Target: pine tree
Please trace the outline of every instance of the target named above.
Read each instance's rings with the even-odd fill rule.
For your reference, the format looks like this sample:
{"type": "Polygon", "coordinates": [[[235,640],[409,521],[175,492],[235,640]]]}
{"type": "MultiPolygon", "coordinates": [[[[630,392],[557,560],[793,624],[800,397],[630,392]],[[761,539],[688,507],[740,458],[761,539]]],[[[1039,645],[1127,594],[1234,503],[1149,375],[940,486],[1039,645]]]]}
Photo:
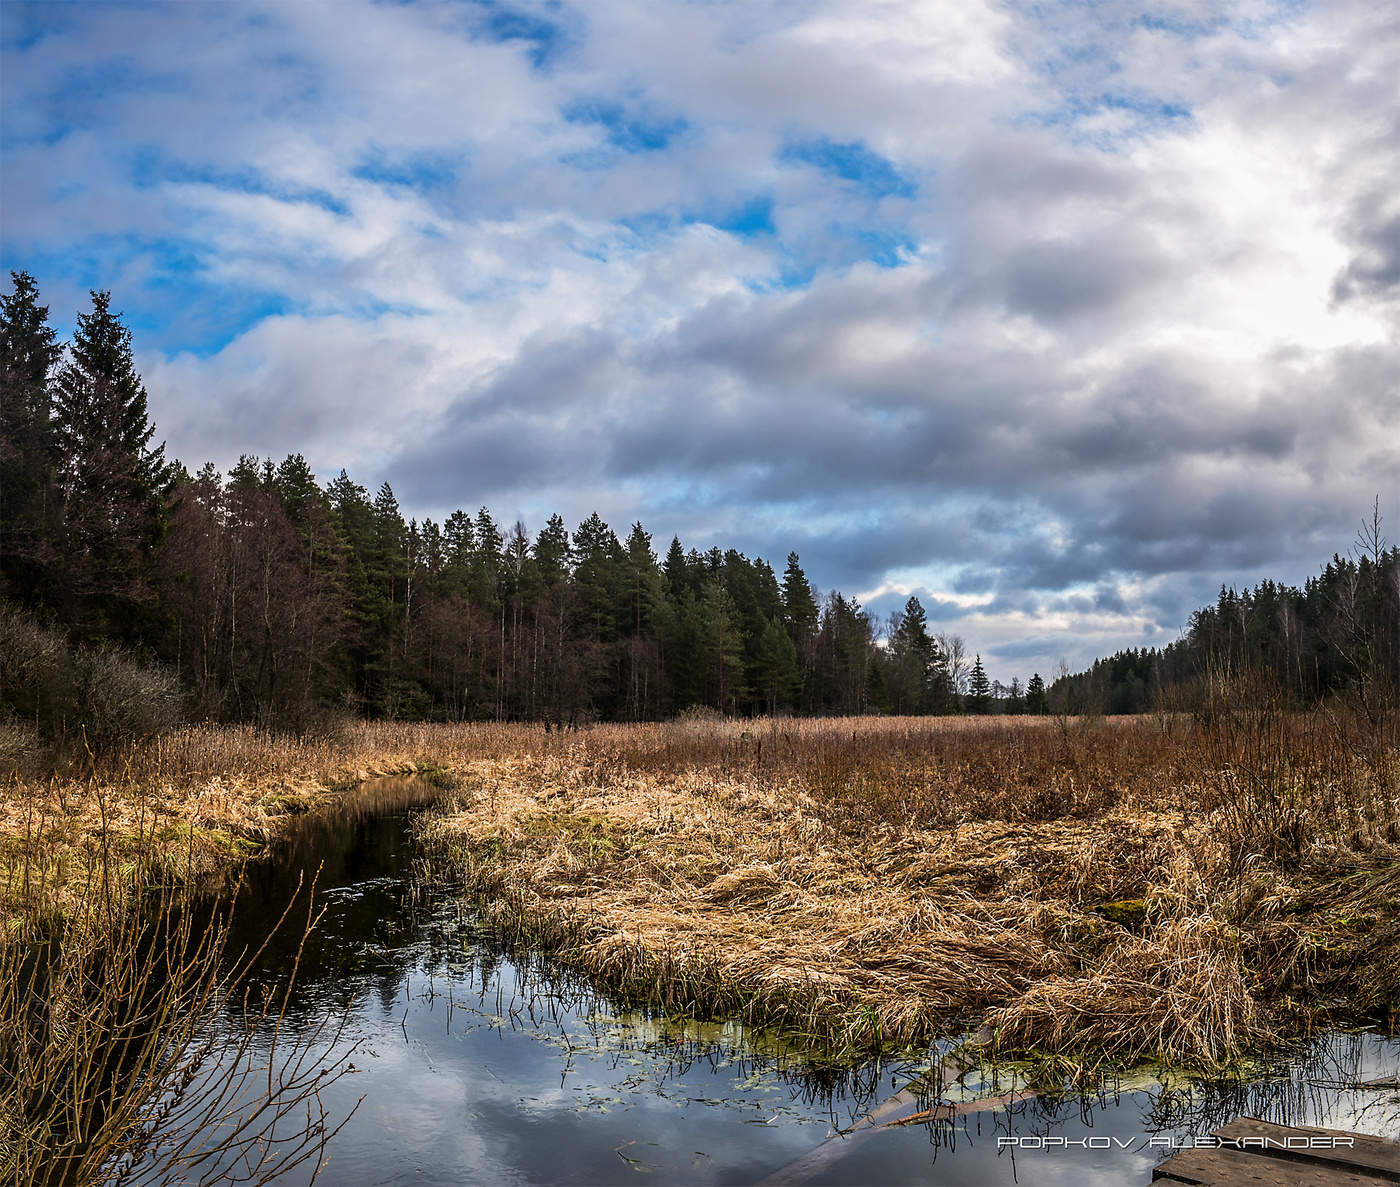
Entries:
{"type": "Polygon", "coordinates": [[[148,417],[146,390],[133,365],[130,332],[110,309],[110,293],[94,290],[92,313],[79,315],[68,362],[58,371],[54,386],[54,417],[59,486],[63,494],[68,561],[71,566],[78,624],[91,632],[138,638],[150,600],[148,579],[152,553],[163,526],[163,491],[167,478],[162,445],[152,447],[155,430],[148,417]]]}
{"type": "Polygon", "coordinates": [[[39,305],[37,288],[30,274],[12,271],[14,292],[0,297],[0,589],[29,602],[47,597],[59,551],[59,501],[54,483],[50,377],[63,352],[48,321],[48,307],[39,305]]]}
{"type": "Polygon", "coordinates": [[[969,685],[968,708],[971,713],[984,714],[990,711],[992,705],[991,686],[980,659],[980,654],[977,653],[970,676],[969,685]]]}
{"type": "Polygon", "coordinates": [[[1026,692],[1026,707],[1028,713],[1042,715],[1048,711],[1048,698],[1043,678],[1038,672],[1033,674],[1027,685],[1026,692]]]}

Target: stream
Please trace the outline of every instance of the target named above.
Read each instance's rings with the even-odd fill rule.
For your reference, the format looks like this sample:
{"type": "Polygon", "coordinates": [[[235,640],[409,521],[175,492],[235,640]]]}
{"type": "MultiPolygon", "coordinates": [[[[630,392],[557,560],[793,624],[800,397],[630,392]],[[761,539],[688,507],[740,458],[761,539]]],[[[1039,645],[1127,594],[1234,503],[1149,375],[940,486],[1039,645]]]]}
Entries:
{"type": "MultiPolygon", "coordinates": [[[[354,1114],[329,1144],[320,1182],[343,1187],[377,1184],[863,1184],[1147,1184],[1168,1143],[1199,1135],[1240,1114],[1393,1136],[1400,1131],[1400,1090],[1346,1087],[1400,1071],[1400,1042],[1374,1033],[1333,1033],[1261,1071],[1256,1083],[1217,1090],[1127,1076],[1090,1095],[1036,1096],[935,1122],[840,1134],[930,1067],[928,1057],[886,1058],[839,1077],[803,1075],[799,1056],[777,1038],[735,1023],[686,1021],[628,1010],[529,952],[509,951],[480,925],[467,898],[415,876],[412,816],[441,794],[420,780],[377,780],[342,807],[298,820],[270,860],[248,866],[239,896],[231,950],[258,945],[296,892],[299,879],[314,875],[322,919],[301,951],[286,937],[273,938],[257,961],[253,979],[278,985],[298,966],[282,1030],[313,1045],[326,1026],[342,1026],[339,1043],[352,1070],[328,1083],[321,1096],[333,1123],[354,1114]]],[[[972,1072],[946,1096],[976,1098],[1016,1088],[1015,1078],[972,1072]]],[[[307,1182],[308,1166],[286,1181],[307,1182]]]]}

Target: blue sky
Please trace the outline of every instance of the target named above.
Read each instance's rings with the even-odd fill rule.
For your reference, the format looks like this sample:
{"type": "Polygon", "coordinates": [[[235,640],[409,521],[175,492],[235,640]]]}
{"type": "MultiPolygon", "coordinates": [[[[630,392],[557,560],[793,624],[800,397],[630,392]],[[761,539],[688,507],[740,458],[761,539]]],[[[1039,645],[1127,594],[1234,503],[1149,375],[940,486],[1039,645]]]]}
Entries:
{"type": "Polygon", "coordinates": [[[1222,581],[1304,577],[1351,536],[1375,494],[1400,528],[1400,13],[1375,3],[933,3],[797,0],[768,3],[240,3],[24,5],[0,7],[3,268],[32,271],[63,330],[98,285],[128,317],[159,431],[189,465],[301,450],[325,479],[344,467],[367,486],[388,479],[409,514],[437,516],[482,504],[535,530],[554,509],[576,522],[596,508],[619,530],[639,518],[661,541],[732,545],[779,562],[795,547],[813,579],[888,612],[914,593],[1003,679],[1174,636],[1222,581]]]}

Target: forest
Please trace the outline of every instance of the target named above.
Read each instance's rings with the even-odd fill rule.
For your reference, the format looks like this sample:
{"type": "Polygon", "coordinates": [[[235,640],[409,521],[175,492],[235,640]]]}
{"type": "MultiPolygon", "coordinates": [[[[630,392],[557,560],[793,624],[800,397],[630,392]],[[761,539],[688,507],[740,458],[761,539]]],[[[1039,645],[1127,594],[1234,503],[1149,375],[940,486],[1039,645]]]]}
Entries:
{"type": "Polygon", "coordinates": [[[1400,547],[1386,547],[1378,503],[1358,531],[1352,556],[1335,555],[1300,588],[1265,579],[1250,590],[1222,586],[1216,603],[1196,610],[1182,638],[1162,649],[1131,649],[1098,660],[1085,672],[1060,677],[1051,685],[1051,695],[1071,710],[1131,715],[1168,704],[1197,708],[1210,675],[1267,687],[1271,695],[1295,706],[1309,706],[1343,690],[1368,717],[1382,713],[1400,684],[1400,547]]]}
{"type": "Polygon", "coordinates": [[[622,536],[594,513],[572,530],[555,514],[533,535],[524,523],[500,524],[486,507],[434,520],[406,519],[388,482],[371,492],[343,471],[324,485],[300,453],[276,460],[245,455],[226,475],[165,457],[132,356],[132,337],[106,291],[95,291],[67,346],[59,342],[32,276],[18,271],[0,305],[4,401],[0,461],[0,632],[7,652],[0,687],[12,723],[28,723],[49,746],[81,722],[88,741],[145,732],[173,719],[242,721],[303,732],[347,713],[380,719],[541,721],[562,727],[598,720],[660,720],[690,710],[736,716],[1075,712],[1129,713],[1191,701],[1208,669],[1263,670],[1300,702],[1315,701],[1367,670],[1396,683],[1400,550],[1385,548],[1378,511],[1353,559],[1338,556],[1301,590],[1268,582],[1197,612],[1182,640],[1164,649],[1121,652],[1076,675],[995,685],[959,637],[932,631],[917,597],[883,623],[851,597],[814,590],[794,552],[781,568],[731,549],[687,550],[676,537],[662,550],[639,521],[622,536]]]}

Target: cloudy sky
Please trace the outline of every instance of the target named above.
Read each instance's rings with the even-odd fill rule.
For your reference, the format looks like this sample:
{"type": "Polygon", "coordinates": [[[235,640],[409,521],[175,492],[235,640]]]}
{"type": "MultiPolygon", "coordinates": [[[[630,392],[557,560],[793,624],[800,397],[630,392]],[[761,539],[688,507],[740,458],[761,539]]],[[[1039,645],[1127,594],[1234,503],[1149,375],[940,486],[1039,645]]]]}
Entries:
{"type": "Polygon", "coordinates": [[[620,531],[638,517],[658,537],[782,559],[795,548],[813,580],[887,612],[917,592],[937,626],[962,634],[1003,680],[1126,646],[1169,642],[1222,581],[1302,580],[1350,540],[1376,494],[1400,539],[1400,7],[1382,2],[865,0],[326,3],[5,4],[3,38],[3,267],[32,271],[65,333],[91,286],[109,288],[132,328],[159,432],[187,463],[302,451],[325,479],[343,467],[371,489],[388,479],[408,514],[439,517],[460,505],[538,527],[554,509],[574,523],[595,508],[620,531]]]}

